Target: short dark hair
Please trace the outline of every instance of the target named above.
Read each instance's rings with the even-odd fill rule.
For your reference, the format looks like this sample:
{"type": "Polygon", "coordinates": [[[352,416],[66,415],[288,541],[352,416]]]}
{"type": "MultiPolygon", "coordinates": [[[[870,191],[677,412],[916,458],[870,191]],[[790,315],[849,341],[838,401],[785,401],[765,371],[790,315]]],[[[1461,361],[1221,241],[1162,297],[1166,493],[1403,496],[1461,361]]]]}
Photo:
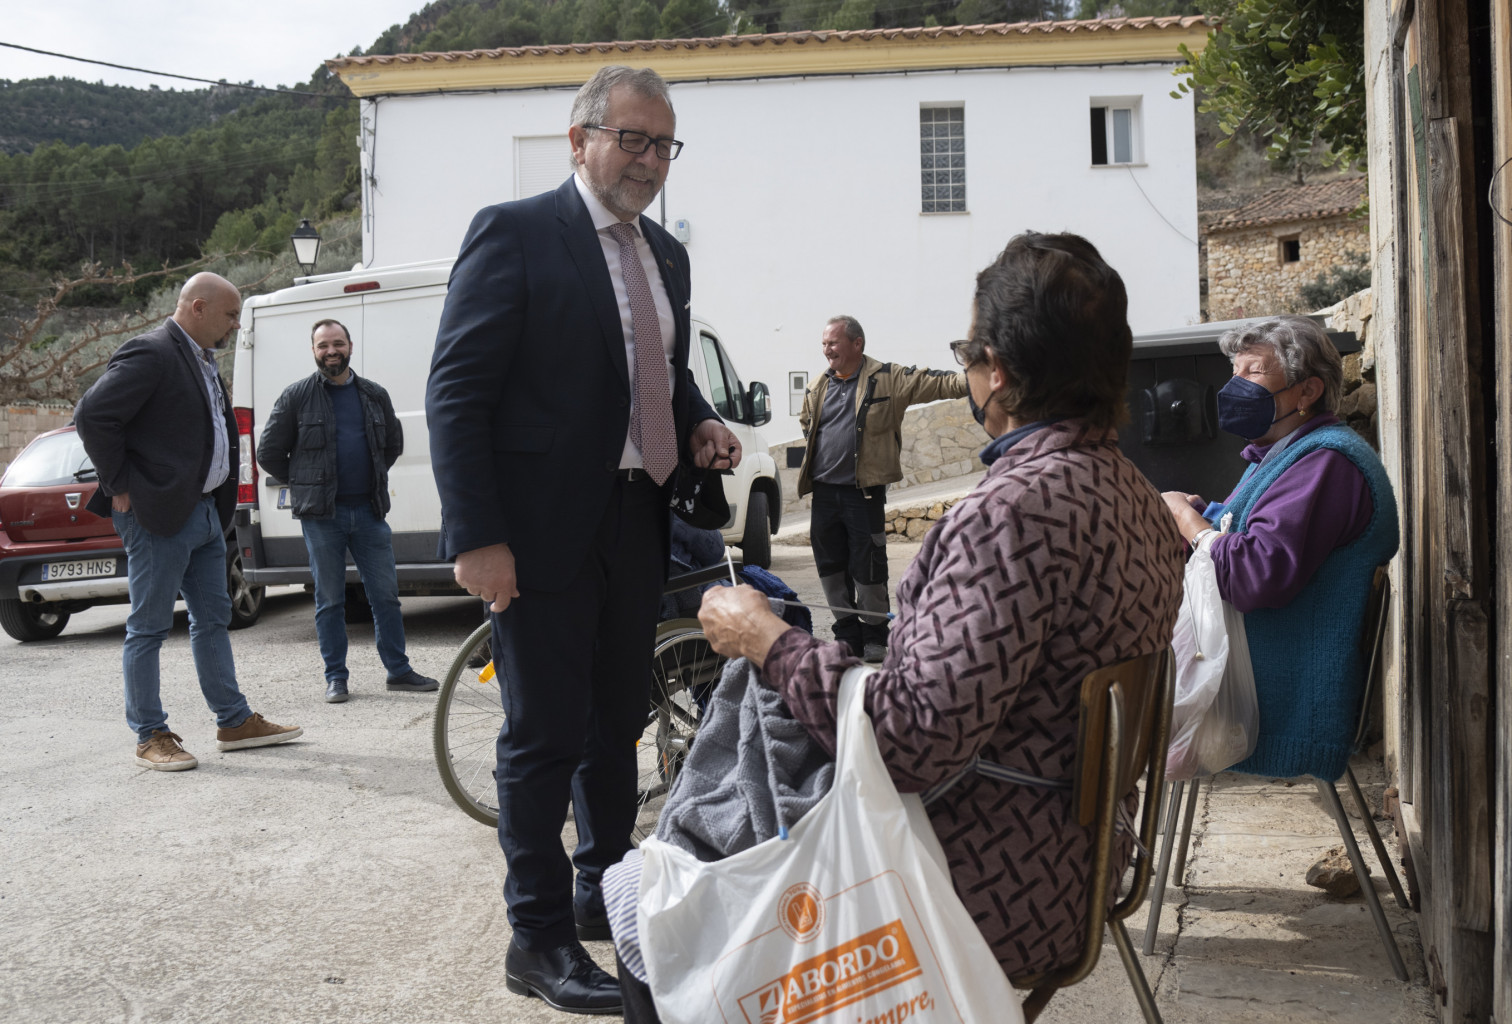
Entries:
{"type": "Polygon", "coordinates": [[[1126,392],[1133,337],[1127,321],[1127,294],[1121,276],[1103,260],[1095,246],[1079,235],[1025,232],[1013,237],[998,258],[977,276],[972,335],[959,353],[967,366],[984,362],[989,348],[1010,379],[1007,388],[997,397],[1014,418],[1029,422],[1056,416],[1080,416],[1099,429],[1119,426],[1127,419],[1126,392]]]}
{"type": "Polygon", "coordinates": [[[319,320],[312,326],[311,333],[311,340],[313,345],[315,333],[323,327],[333,325],[339,327],[342,331],[347,341],[350,343],[352,339],[349,331],[342,323],[334,319],[327,318],[319,320]]]}
{"type": "Polygon", "coordinates": [[[863,329],[856,318],[848,315],[841,314],[831,317],[826,323],[826,327],[839,323],[844,325],[845,334],[848,340],[854,342],[860,340],[864,344],[865,337],[863,329]]]}

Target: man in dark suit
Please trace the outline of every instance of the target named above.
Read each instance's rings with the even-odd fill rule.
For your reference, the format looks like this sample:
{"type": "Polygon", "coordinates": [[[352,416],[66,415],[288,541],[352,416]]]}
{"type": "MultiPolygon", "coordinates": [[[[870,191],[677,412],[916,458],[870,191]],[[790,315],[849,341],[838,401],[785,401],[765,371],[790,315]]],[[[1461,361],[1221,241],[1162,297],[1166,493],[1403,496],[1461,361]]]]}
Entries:
{"type": "Polygon", "coordinates": [[[427,411],[433,466],[442,502],[445,555],[455,559],[458,584],[492,604],[494,656],[507,720],[498,738],[499,837],[508,865],[505,895],[514,932],[506,959],[507,987],[571,1012],[616,1013],[621,1003],[614,979],[595,965],[578,940],[609,938],[599,885],[602,872],[627,852],[635,816],[636,742],[645,725],[657,610],[668,563],[669,495],[679,464],[722,469],[739,463],[739,444],[698,392],[688,372],[690,275],[686,250],[642,212],[657,194],[679,149],[667,86],[653,71],[604,67],[578,92],[568,134],[577,172],[553,193],[485,209],[473,220],[452,273],[429,379],[427,411]],[[570,862],[560,843],[570,799],[579,842],[570,862]]]}
{"type": "Polygon", "coordinates": [[[275,725],[252,711],[238,688],[228,633],[231,605],[227,588],[225,531],[234,509],[237,481],[232,469],[237,435],[227,392],[212,355],[239,327],[240,293],[228,280],[204,272],[184,283],[173,316],[160,327],[126,343],[112,356],[104,372],[79,402],[74,415],[78,434],[98,474],[99,487],[87,506],[96,516],[109,514],[126,550],[131,610],[127,620],[123,659],[127,721],[137,734],[136,763],[151,770],[176,771],[195,768],[198,761],[181,746],[181,737],[169,730],[160,699],[159,649],[173,626],[174,603],[181,592],[189,612],[191,648],[201,689],[218,722],[218,749],[234,750],[285,742],[302,734],[300,727],[275,725]]]}

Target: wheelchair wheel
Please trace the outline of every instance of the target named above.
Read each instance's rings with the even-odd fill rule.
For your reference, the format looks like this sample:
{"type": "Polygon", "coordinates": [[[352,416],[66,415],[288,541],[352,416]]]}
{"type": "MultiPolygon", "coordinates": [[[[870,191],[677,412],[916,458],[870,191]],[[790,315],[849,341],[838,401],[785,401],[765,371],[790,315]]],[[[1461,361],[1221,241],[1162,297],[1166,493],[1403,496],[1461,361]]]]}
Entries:
{"type": "Polygon", "coordinates": [[[433,742],[436,761],[446,791],[463,811],[480,822],[496,828],[498,820],[498,799],[493,772],[496,761],[495,743],[504,719],[500,694],[491,660],[482,668],[468,668],[475,654],[486,658],[491,626],[487,621],[469,635],[449,667],[439,690],[433,730],[433,742]]]}
{"type": "Polygon", "coordinates": [[[637,786],[638,815],[632,837],[636,844],[653,833],[661,808],[690,750],[710,697],[728,659],[713,651],[695,619],[681,619],[661,623],[654,652],[651,702],[643,735],[636,748],[639,774],[637,786]]]}

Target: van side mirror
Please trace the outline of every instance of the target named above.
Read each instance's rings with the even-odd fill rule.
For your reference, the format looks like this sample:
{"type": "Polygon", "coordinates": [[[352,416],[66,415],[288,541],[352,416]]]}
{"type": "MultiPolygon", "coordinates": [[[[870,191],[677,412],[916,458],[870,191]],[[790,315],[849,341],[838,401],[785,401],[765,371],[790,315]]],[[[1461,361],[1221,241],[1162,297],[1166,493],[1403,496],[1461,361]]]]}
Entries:
{"type": "Polygon", "coordinates": [[[769,390],[763,382],[755,381],[749,385],[745,403],[748,415],[747,424],[753,427],[757,427],[767,424],[771,419],[770,401],[769,390]]]}

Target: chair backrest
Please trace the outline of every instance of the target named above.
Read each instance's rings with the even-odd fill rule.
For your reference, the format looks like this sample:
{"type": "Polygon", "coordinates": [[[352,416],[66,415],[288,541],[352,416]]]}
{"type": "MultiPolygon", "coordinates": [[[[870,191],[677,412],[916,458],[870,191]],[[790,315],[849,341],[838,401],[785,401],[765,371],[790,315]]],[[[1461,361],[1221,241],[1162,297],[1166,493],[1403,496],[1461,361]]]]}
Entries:
{"type": "Polygon", "coordinates": [[[1085,944],[1077,962],[1063,969],[1030,979],[1013,979],[1016,986],[1036,989],[1025,1009],[1037,1011],[1056,989],[1079,982],[1094,969],[1101,951],[1104,924],[1127,917],[1143,899],[1152,871],[1148,852],[1136,854],[1134,878],[1128,893],[1109,908],[1107,895],[1112,887],[1112,853],[1122,799],[1146,775],[1145,792],[1138,820],[1139,842],[1146,852],[1154,848],[1159,803],[1164,786],[1165,762],[1173,695],[1172,664],[1168,648],[1093,671],[1084,678],[1081,691],[1077,754],[1073,778],[1073,805],[1079,822],[1093,830],[1093,864],[1087,880],[1088,919],[1085,944]]]}
{"type": "Polygon", "coordinates": [[[1381,664],[1392,596],[1392,589],[1387,567],[1383,565],[1376,568],[1365,611],[1361,641],[1361,650],[1366,659],[1367,669],[1355,735],[1352,744],[1353,749],[1359,749],[1367,730],[1373,694],[1381,664]]]}

